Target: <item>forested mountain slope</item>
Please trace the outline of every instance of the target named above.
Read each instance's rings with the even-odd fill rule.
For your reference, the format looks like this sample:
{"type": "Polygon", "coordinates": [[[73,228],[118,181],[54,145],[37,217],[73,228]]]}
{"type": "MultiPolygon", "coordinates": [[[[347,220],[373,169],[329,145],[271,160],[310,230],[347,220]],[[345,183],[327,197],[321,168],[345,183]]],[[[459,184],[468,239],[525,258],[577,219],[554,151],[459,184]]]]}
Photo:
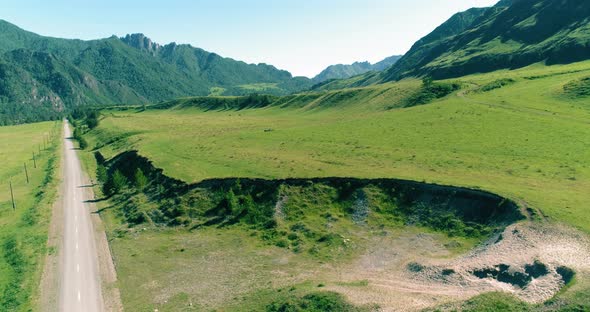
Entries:
{"type": "Polygon", "coordinates": [[[0,124],[9,124],[56,118],[64,110],[81,105],[157,102],[163,100],[182,96],[215,94],[238,95],[259,92],[279,95],[310,88],[311,80],[301,77],[294,78],[290,73],[265,64],[249,64],[220,56],[192,46],[173,43],[160,45],[141,34],[128,35],[122,38],[112,37],[104,39],[87,41],[45,37],[21,29],[5,21],[0,21],[0,124]]]}
{"type": "Polygon", "coordinates": [[[444,78],[457,77],[479,72],[488,72],[500,69],[518,68],[538,62],[545,61],[549,64],[576,62],[590,58],[590,2],[583,0],[505,0],[490,8],[472,9],[455,15],[432,33],[417,42],[403,58],[383,74],[382,81],[389,81],[411,76],[429,75],[435,78],[444,78]]]}

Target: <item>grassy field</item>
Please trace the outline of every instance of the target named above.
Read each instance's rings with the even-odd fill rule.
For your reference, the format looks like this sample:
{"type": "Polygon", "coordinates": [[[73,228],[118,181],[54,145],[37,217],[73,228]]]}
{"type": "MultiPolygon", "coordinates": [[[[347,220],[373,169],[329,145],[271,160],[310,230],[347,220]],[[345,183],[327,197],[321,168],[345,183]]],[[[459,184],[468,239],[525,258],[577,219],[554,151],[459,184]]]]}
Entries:
{"type": "Polygon", "coordinates": [[[378,177],[394,177],[481,188],[524,201],[543,212],[549,218],[574,225],[590,232],[589,194],[580,190],[590,189],[590,108],[586,98],[571,99],[563,91],[563,86],[569,82],[590,75],[590,62],[575,65],[550,67],[536,66],[512,72],[508,71],[462,78],[463,91],[431,104],[405,109],[386,109],[398,106],[408,92],[418,87],[419,81],[409,81],[325,94],[321,97],[302,95],[290,101],[287,108],[274,107],[258,109],[207,111],[184,106],[167,110],[150,110],[143,112],[105,112],[106,117],[90,137],[91,147],[98,142],[115,142],[100,150],[110,157],[124,150],[135,149],[150,159],[169,176],[189,182],[222,177],[262,177],[267,178],[345,176],[373,178],[378,177]],[[505,77],[512,77],[516,83],[486,92],[468,91],[505,77]]]}
{"type": "MultiPolygon", "coordinates": [[[[571,65],[547,67],[539,64],[524,69],[463,77],[449,82],[461,84],[462,89],[442,99],[407,109],[408,100],[421,90],[421,81],[409,80],[364,88],[303,94],[273,99],[263,108],[231,109],[235,100],[220,98],[211,106],[211,100],[184,99],[166,105],[166,109],[104,111],[100,126],[86,135],[92,151],[83,155],[88,172],[95,172],[94,147],[108,158],[133,148],[149,159],[168,176],[192,183],[211,178],[236,177],[284,178],[341,177],[377,178],[392,177],[485,189],[539,209],[548,220],[570,224],[590,234],[589,192],[590,186],[590,106],[584,90],[585,77],[590,76],[590,61],[571,65]],[[578,91],[569,88],[582,85],[578,91]]],[[[345,251],[342,258],[323,258],[305,254],[296,255],[282,248],[265,244],[256,238],[260,233],[250,228],[206,229],[193,232],[180,228],[163,228],[146,225],[129,228],[117,211],[128,206],[130,201],[120,199],[101,203],[119,275],[124,305],[166,311],[209,309],[239,310],[244,307],[259,310],[285,298],[285,291],[294,291],[295,296],[340,285],[339,269],[349,266],[356,257],[377,252],[371,242],[379,241],[377,227],[350,238],[362,247],[345,251]]],[[[498,307],[496,299],[504,296],[488,295],[467,302],[467,309],[498,307]]],[[[560,297],[577,301],[588,287],[587,282],[579,281],[560,297]]],[[[459,250],[445,249],[426,256],[445,257],[472,247],[478,240],[460,241],[459,250]]],[[[349,290],[361,292],[368,288],[361,275],[358,280],[346,281],[349,290]]],[[[403,229],[392,226],[393,236],[416,234],[426,229],[403,229]]],[[[433,232],[437,246],[448,245],[453,239],[433,232]]],[[[132,194],[133,205],[150,205],[149,199],[132,194]]],[[[351,235],[345,226],[340,234],[351,235]]],[[[380,244],[400,244],[391,241],[380,244]]],[[[521,304],[515,301],[516,310],[521,304]]]]}
{"type": "MultiPolygon", "coordinates": [[[[240,227],[223,229],[211,228],[193,232],[170,229],[140,231],[123,229],[115,219],[106,225],[119,231],[112,244],[124,307],[130,311],[144,311],[157,309],[161,311],[177,311],[192,310],[199,311],[212,310],[235,311],[261,311],[274,302],[290,296],[328,289],[333,286],[345,286],[362,289],[367,286],[362,277],[344,283],[339,275],[346,271],[354,256],[362,255],[373,246],[329,247],[322,254],[334,253],[332,258],[319,258],[309,253],[295,253],[290,249],[267,244],[260,240],[260,233],[240,227]]],[[[379,234],[367,230],[347,233],[346,238],[359,243],[373,241],[379,234]]],[[[439,234],[431,234],[442,244],[450,240],[439,234]]],[[[390,233],[392,237],[408,231],[397,230],[390,233]]],[[[423,229],[412,229],[413,234],[424,233],[423,229]]]]}
{"type": "Polygon", "coordinates": [[[43,267],[43,260],[46,253],[55,251],[47,250],[47,234],[53,200],[57,190],[54,173],[59,164],[59,136],[61,132],[61,123],[50,122],[16,126],[0,127],[0,161],[2,165],[0,169],[0,236],[1,251],[0,264],[0,311],[29,311],[34,309],[34,302],[38,295],[38,286],[43,267]],[[8,181],[12,181],[16,210],[13,209],[8,181]],[[30,183],[27,183],[24,167],[26,163],[30,183]],[[35,155],[36,168],[33,160],[33,152],[35,155]]]}

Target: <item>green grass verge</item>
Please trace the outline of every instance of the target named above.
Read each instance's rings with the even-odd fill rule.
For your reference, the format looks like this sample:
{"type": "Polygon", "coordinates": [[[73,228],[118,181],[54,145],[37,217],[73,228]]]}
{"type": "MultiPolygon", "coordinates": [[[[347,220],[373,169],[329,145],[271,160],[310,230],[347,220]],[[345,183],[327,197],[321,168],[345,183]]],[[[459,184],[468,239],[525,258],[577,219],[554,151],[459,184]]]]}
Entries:
{"type": "Polygon", "coordinates": [[[0,159],[3,165],[0,169],[0,186],[3,190],[0,195],[0,311],[29,311],[36,308],[34,304],[38,296],[40,279],[43,267],[43,261],[47,252],[47,232],[53,204],[57,189],[55,175],[55,171],[59,164],[61,122],[46,122],[19,126],[0,127],[0,144],[4,147],[0,154],[0,159]],[[12,181],[17,210],[13,210],[8,181],[12,181]],[[29,179],[28,184],[24,170],[26,162],[29,179]],[[36,155],[33,163],[33,151],[36,155]]]}

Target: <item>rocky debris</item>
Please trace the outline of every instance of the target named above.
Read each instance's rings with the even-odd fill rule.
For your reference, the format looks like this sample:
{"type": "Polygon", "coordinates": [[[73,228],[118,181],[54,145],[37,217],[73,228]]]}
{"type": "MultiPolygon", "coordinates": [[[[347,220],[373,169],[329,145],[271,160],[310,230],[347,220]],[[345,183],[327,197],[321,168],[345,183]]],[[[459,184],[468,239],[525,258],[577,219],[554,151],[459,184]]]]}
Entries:
{"type": "Polygon", "coordinates": [[[352,219],[355,224],[366,224],[367,219],[369,215],[369,203],[366,195],[363,190],[358,190],[355,195],[356,198],[352,207],[352,219]]]}
{"type": "Polygon", "coordinates": [[[522,300],[531,303],[541,303],[551,298],[563,287],[572,280],[576,272],[590,272],[590,243],[587,237],[577,231],[560,226],[531,223],[520,223],[508,227],[504,232],[494,237],[467,255],[445,262],[431,260],[432,264],[412,262],[406,266],[408,277],[425,285],[425,289],[441,284],[475,290],[480,293],[492,291],[504,291],[512,293],[522,300]]]}
{"type": "Polygon", "coordinates": [[[284,212],[283,208],[285,204],[288,200],[288,196],[281,196],[277,201],[274,209],[275,213],[274,214],[276,219],[283,220],[284,220],[286,216],[284,212]]]}

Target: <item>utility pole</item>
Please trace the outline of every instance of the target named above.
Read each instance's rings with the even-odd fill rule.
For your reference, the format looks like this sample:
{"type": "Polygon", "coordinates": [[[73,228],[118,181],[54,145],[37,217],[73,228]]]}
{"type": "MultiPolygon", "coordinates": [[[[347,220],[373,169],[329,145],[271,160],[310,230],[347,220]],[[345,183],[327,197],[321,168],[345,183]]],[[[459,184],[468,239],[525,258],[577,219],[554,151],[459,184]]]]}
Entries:
{"type": "Polygon", "coordinates": [[[10,189],[12,202],[13,210],[14,211],[16,210],[16,206],[15,202],[14,197],[12,186],[11,180],[10,182],[10,189]]]}
{"type": "Polygon", "coordinates": [[[24,163],[24,169],[25,171],[27,184],[29,184],[29,177],[27,169],[26,163],[24,163]]]}
{"type": "Polygon", "coordinates": [[[36,163],[36,159],[34,151],[32,155],[33,155],[34,168],[36,169],[37,168],[36,163]]]}

